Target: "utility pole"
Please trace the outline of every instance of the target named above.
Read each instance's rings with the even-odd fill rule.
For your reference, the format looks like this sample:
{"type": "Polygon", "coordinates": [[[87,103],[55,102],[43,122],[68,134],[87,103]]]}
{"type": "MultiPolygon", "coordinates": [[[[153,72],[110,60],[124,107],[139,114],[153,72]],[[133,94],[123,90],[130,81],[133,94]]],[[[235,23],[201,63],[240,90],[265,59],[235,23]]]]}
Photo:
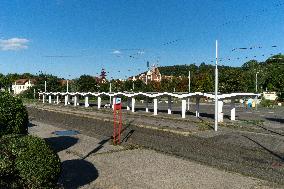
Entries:
{"type": "Polygon", "coordinates": [[[214,130],[217,131],[218,127],[218,42],[216,39],[216,56],[215,71],[215,121],[214,130]]]}
{"type": "MultiPolygon", "coordinates": [[[[191,77],[190,72],[189,70],[188,77],[188,84],[189,82],[188,87],[188,92],[190,93],[191,82],[190,75],[191,77]]],[[[190,108],[189,103],[190,101],[188,97],[187,101],[188,107],[187,105],[187,110],[191,109],[190,108]]]]}

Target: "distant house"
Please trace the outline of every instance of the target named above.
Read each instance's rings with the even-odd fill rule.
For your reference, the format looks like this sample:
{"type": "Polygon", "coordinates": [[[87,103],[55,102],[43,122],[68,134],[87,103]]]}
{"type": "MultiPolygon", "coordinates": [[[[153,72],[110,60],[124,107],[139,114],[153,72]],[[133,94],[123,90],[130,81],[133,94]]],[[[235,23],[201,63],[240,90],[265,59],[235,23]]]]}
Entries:
{"type": "Polygon", "coordinates": [[[12,83],[12,88],[13,94],[19,94],[31,87],[34,86],[35,82],[35,80],[33,79],[18,79],[20,80],[16,80],[14,83],[13,85],[12,83]]]}
{"type": "Polygon", "coordinates": [[[152,81],[161,82],[162,77],[158,68],[154,66],[151,69],[146,72],[146,74],[144,73],[141,74],[135,77],[135,76],[129,78],[129,80],[135,81],[135,80],[139,79],[143,81],[145,83],[152,81]]]}
{"type": "Polygon", "coordinates": [[[266,100],[270,100],[275,101],[277,99],[277,95],[276,92],[263,92],[263,96],[266,100]]]}

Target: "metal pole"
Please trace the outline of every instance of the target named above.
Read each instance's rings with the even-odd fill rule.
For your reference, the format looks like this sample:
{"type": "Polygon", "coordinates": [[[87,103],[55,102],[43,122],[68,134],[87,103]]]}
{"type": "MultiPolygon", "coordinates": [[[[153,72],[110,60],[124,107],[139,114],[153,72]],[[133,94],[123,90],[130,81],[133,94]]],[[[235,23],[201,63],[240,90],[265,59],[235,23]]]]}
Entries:
{"type": "MultiPolygon", "coordinates": [[[[113,92],[111,91],[112,89],[111,90],[112,86],[111,82],[110,81],[109,92],[113,92]]],[[[109,100],[110,100],[109,104],[110,103],[111,104],[111,95],[109,100]]]]}
{"type": "Polygon", "coordinates": [[[67,92],[68,94],[69,84],[69,80],[67,78],[67,92]]]}
{"type": "Polygon", "coordinates": [[[256,73],[256,85],[255,90],[256,88],[256,94],[258,92],[257,79],[257,74],[259,73],[256,73]]]}
{"type": "Polygon", "coordinates": [[[217,131],[218,127],[218,42],[216,39],[216,57],[215,72],[215,123],[214,130],[217,131]]]}
{"type": "Polygon", "coordinates": [[[146,73],[146,86],[148,82],[148,75],[147,74],[148,70],[146,73]]]}
{"type": "Polygon", "coordinates": [[[47,90],[47,84],[45,80],[45,93],[47,90]]]}
{"type": "MultiPolygon", "coordinates": [[[[189,70],[188,76],[188,80],[189,84],[188,87],[188,91],[190,94],[191,81],[190,76],[190,72],[189,70]]],[[[190,103],[189,97],[187,100],[187,110],[191,109],[190,108],[189,101],[190,103]]]]}
{"type": "Polygon", "coordinates": [[[191,81],[190,78],[190,70],[189,72],[188,79],[189,81],[188,90],[190,94],[191,81]]]}
{"type": "MultiPolygon", "coordinates": [[[[258,92],[258,88],[257,81],[258,77],[257,79],[258,72],[256,72],[256,89],[255,87],[256,91],[256,94],[258,92]]],[[[255,100],[255,107],[257,111],[257,109],[258,98],[256,95],[255,100]]]]}

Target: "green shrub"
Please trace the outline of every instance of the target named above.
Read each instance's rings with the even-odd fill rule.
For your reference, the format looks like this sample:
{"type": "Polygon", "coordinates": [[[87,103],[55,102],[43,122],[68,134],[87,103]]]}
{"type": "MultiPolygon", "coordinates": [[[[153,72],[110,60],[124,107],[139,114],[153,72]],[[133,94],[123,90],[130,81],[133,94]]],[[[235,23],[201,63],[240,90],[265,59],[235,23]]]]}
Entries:
{"type": "Polygon", "coordinates": [[[274,105],[274,101],[268,100],[263,98],[260,103],[262,105],[260,106],[267,107],[272,107],[274,105]]]}
{"type": "Polygon", "coordinates": [[[0,137],[7,134],[27,134],[28,126],[28,114],[26,109],[21,100],[12,96],[8,93],[4,92],[0,92],[0,137]]]}
{"type": "Polygon", "coordinates": [[[32,189],[37,188],[55,188],[61,171],[61,165],[60,160],[57,154],[52,150],[50,148],[43,139],[28,135],[9,135],[1,138],[0,141],[0,188],[28,188],[32,189]]]}

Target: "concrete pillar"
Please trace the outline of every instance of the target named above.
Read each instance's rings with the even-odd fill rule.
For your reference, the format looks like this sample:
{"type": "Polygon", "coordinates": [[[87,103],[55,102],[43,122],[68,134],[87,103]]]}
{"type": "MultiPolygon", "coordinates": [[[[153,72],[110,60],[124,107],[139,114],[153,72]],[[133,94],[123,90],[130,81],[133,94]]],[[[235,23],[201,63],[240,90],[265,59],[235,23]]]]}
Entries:
{"type": "Polygon", "coordinates": [[[186,110],[186,99],[182,99],[182,118],[185,118],[186,110]]]}
{"type": "Polygon", "coordinates": [[[131,100],[128,96],[127,99],[127,110],[130,110],[131,100]]]}
{"type": "Polygon", "coordinates": [[[59,104],[59,95],[56,95],[56,104],[59,104]]]}
{"type": "Polygon", "coordinates": [[[187,98],[187,109],[189,112],[190,108],[190,98],[187,98]]]}
{"type": "Polygon", "coordinates": [[[234,122],[235,118],[235,100],[233,97],[231,100],[231,120],[233,120],[234,122]]]}
{"type": "Polygon", "coordinates": [[[131,109],[132,107],[132,112],[135,112],[135,98],[133,96],[132,101],[132,106],[131,109]]]}
{"type": "Polygon", "coordinates": [[[218,100],[218,122],[223,122],[223,101],[222,100],[218,100]]]}
{"type": "Polygon", "coordinates": [[[89,107],[89,97],[87,96],[85,96],[85,107],[89,107]]]}
{"type": "Polygon", "coordinates": [[[154,103],[154,115],[157,115],[158,113],[158,103],[157,98],[152,99],[155,101],[153,101],[154,103]]]}
{"type": "Polygon", "coordinates": [[[200,109],[199,105],[200,101],[200,97],[196,97],[196,117],[199,117],[199,112],[200,114],[199,110],[200,112],[199,108],[200,109]]]}
{"type": "Polygon", "coordinates": [[[52,97],[53,96],[49,95],[49,102],[51,105],[52,101],[52,97]]]}
{"type": "Polygon", "coordinates": [[[168,114],[171,114],[172,112],[172,103],[171,100],[172,102],[172,97],[170,96],[168,96],[168,114]]]}
{"type": "Polygon", "coordinates": [[[101,107],[101,98],[102,97],[98,96],[98,109],[102,108],[101,107]]]}
{"type": "Polygon", "coordinates": [[[150,98],[146,97],[145,106],[146,104],[146,110],[144,111],[149,112],[149,104],[148,103],[149,99],[150,98]]]}
{"type": "Polygon", "coordinates": [[[77,106],[78,102],[78,96],[76,94],[74,97],[74,106],[77,106]]]}
{"type": "Polygon", "coordinates": [[[112,108],[114,111],[115,100],[116,102],[116,97],[114,96],[112,100],[112,108]]]}
{"type": "Polygon", "coordinates": [[[69,105],[68,104],[69,95],[68,97],[68,95],[65,95],[65,106],[69,105]]]}
{"type": "Polygon", "coordinates": [[[47,95],[43,94],[43,103],[45,103],[45,100],[46,96],[47,95]]]}

